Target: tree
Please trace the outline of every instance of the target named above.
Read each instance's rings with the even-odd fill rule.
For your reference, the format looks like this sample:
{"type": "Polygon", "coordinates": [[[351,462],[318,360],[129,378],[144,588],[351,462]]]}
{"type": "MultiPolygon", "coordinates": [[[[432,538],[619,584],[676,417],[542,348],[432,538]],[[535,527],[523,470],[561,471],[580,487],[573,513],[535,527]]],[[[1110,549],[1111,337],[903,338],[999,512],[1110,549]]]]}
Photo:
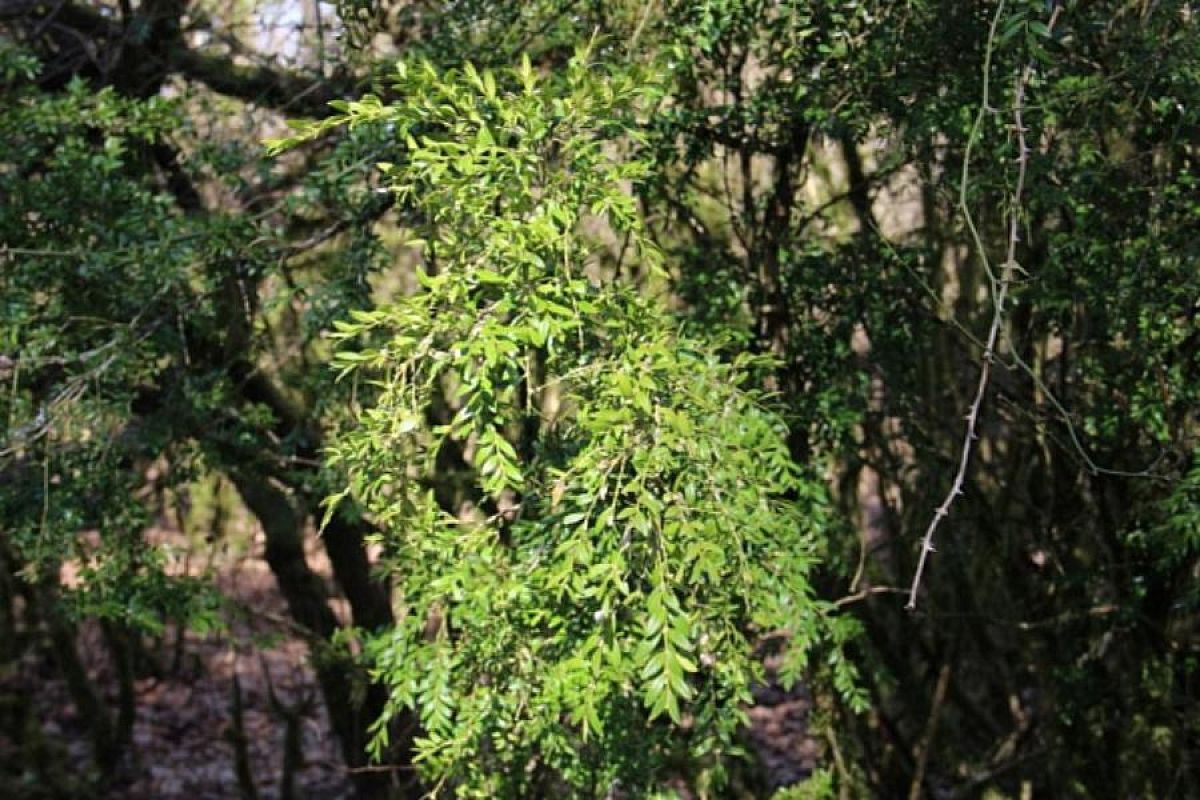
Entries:
{"type": "MultiPolygon", "coordinates": [[[[347,640],[296,547],[323,497],[339,496],[322,533],[379,683],[357,712],[348,651],[313,647],[351,764],[362,763],[368,721],[415,709],[427,776],[462,794],[560,794],[649,793],[679,779],[702,791],[735,770],[733,716],[763,653],[791,632],[790,671],[813,687],[827,788],[849,795],[1187,796],[1195,791],[1196,507],[1196,164],[1200,75],[1196,12],[1188,3],[971,2],[537,2],[345,3],[298,48],[310,61],[271,63],[235,33],[240,11],[171,3],[4,5],[0,12],[24,50],[4,50],[0,223],[5,436],[0,600],[8,660],[32,649],[40,625],[71,679],[70,609],[106,620],[116,654],[131,631],[173,615],[212,618],[202,586],[169,592],[143,539],[147,460],[165,459],[173,487],[214,471],[228,476],[273,540],[272,567],[313,639],[347,640]],[[99,522],[104,557],[78,597],[57,584],[53,564],[99,522]],[[262,137],[284,114],[304,119],[289,151],[270,160],[226,120],[232,100],[262,137]],[[903,607],[929,524],[952,487],[961,488],[937,530],[914,612],[903,607]],[[387,581],[369,579],[364,542],[380,542],[387,581]],[[854,671],[871,708],[860,715],[846,703],[854,671]]],[[[102,764],[114,760],[131,708],[111,715],[74,679],[102,764]]],[[[400,766],[411,725],[377,726],[376,744],[400,736],[400,766]]]]}
{"type": "MultiPolygon", "coordinates": [[[[386,210],[386,203],[324,175],[309,185],[310,204],[272,204],[254,214],[210,209],[197,182],[208,169],[240,169],[238,154],[197,145],[185,162],[175,139],[186,139],[182,102],[140,96],[143,83],[95,88],[79,77],[48,94],[33,82],[55,71],[26,52],[6,46],[4,91],[8,104],[0,129],[5,155],[0,236],[4,245],[4,316],[0,322],[10,388],[1,402],[8,428],[3,445],[6,574],[30,611],[13,629],[51,628],[56,656],[91,732],[100,773],[113,771],[133,726],[132,672],[123,671],[122,706],[115,722],[86,680],[74,651],[72,618],[98,618],[112,624],[114,659],[128,664],[140,631],[160,629],[166,619],[213,621],[212,599],[164,577],[162,556],[142,535],[154,509],[145,502],[147,464],[164,459],[170,470],[152,488],[154,497],[210,472],[225,473],[267,534],[267,558],[295,619],[317,642],[314,661],[348,763],[363,763],[366,728],[382,708],[379,690],[368,691],[365,705],[352,701],[362,682],[346,653],[327,644],[339,627],[323,584],[303,559],[304,524],[325,493],[316,468],[322,442],[317,410],[283,389],[261,363],[273,345],[264,320],[278,303],[264,284],[294,277],[289,261],[330,236],[356,231],[386,210]],[[69,557],[93,563],[80,592],[59,599],[58,566],[69,557]],[[99,531],[99,548],[79,534],[84,528],[99,531]],[[334,196],[335,219],[319,217],[334,196]],[[274,237],[279,225],[292,240],[274,237]]],[[[363,540],[371,525],[347,514],[330,521],[323,541],[356,623],[369,631],[392,622],[386,586],[370,575],[363,540]]],[[[310,348],[329,306],[361,295],[376,252],[360,239],[333,264],[317,265],[310,306],[296,327],[300,350],[310,348]]],[[[327,382],[317,373],[294,385],[309,392],[327,382]]],[[[333,161],[369,144],[354,141],[331,155],[333,161]]]]}

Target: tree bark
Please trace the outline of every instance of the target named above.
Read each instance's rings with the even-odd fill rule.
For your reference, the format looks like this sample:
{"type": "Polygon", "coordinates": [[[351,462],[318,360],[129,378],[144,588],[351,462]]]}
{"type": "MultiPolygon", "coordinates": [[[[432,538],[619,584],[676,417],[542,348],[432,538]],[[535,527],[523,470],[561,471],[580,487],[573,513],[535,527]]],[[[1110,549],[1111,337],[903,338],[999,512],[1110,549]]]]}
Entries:
{"type": "MultiPolygon", "coordinates": [[[[243,501],[262,526],[266,539],[266,559],[287,602],[291,616],[318,640],[327,642],[341,626],[327,602],[327,593],[323,580],[309,567],[304,552],[305,516],[297,510],[286,492],[267,479],[242,469],[232,469],[229,475],[243,501]]],[[[313,662],[334,731],[337,735],[345,762],[352,770],[366,765],[367,728],[377,715],[378,709],[373,706],[383,698],[371,697],[372,703],[356,702],[356,677],[365,680],[352,659],[329,648],[324,653],[318,645],[313,654],[313,662]]],[[[387,797],[389,793],[387,774],[380,772],[355,772],[354,777],[359,796],[365,798],[387,797]]]]}

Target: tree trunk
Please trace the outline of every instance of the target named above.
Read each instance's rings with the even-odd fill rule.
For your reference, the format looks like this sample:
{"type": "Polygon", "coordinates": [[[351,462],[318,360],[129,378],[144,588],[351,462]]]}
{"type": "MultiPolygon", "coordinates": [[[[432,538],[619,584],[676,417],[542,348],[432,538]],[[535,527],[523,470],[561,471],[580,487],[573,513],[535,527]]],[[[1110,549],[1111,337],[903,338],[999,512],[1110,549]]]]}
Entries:
{"type": "MultiPolygon", "coordinates": [[[[262,525],[266,538],[266,559],[287,602],[291,616],[318,640],[326,643],[340,626],[327,601],[327,593],[322,579],[309,567],[304,554],[305,516],[297,511],[286,492],[266,479],[241,470],[232,470],[230,477],[243,501],[262,525]]],[[[352,770],[366,765],[367,726],[376,718],[378,711],[364,702],[356,702],[355,680],[359,670],[349,657],[318,645],[313,649],[313,663],[334,731],[338,737],[345,762],[352,770]]],[[[389,793],[387,772],[355,772],[354,777],[359,796],[365,798],[387,797],[389,793]]],[[[383,699],[369,698],[377,702],[383,699]]]]}

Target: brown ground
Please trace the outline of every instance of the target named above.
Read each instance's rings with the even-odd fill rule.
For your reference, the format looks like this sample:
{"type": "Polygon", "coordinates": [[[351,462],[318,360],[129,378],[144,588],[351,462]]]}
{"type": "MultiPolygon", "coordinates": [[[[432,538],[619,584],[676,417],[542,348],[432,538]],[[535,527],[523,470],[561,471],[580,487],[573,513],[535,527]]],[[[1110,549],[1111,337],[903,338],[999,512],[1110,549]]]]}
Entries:
{"type": "Polygon", "coordinates": [[[766,787],[770,790],[792,785],[805,779],[818,766],[819,750],[817,742],[809,733],[809,715],[812,705],[810,696],[802,685],[786,692],[782,688],[773,685],[758,688],[754,693],[756,705],[749,710],[750,727],[747,733],[762,766],[766,787]]]}
{"type": "MultiPolygon", "coordinates": [[[[241,797],[234,766],[234,750],[230,740],[233,675],[240,683],[251,771],[260,800],[279,798],[285,722],[272,705],[270,688],[285,706],[306,705],[302,731],[304,767],[296,776],[296,796],[308,800],[338,800],[351,797],[350,783],[329,728],[312,670],[307,666],[305,643],[288,624],[284,602],[262,557],[261,535],[250,545],[251,558],[237,557],[216,571],[219,586],[237,609],[227,631],[202,636],[186,631],[181,643],[172,629],[164,639],[165,664],[160,676],[137,680],[137,713],[132,752],[118,770],[117,780],[102,800],[222,800],[241,797]]],[[[801,688],[787,694],[776,687],[758,688],[748,736],[762,763],[764,784],[771,789],[797,782],[812,772],[818,757],[817,746],[808,734],[809,697],[801,688]]],[[[67,764],[89,764],[88,746],[61,679],[38,675],[34,664],[20,674],[0,679],[0,691],[34,691],[46,738],[65,747],[67,764]]],[[[98,685],[113,686],[98,630],[83,630],[80,651],[89,660],[98,685]]],[[[310,540],[309,561],[322,575],[329,576],[328,563],[316,542],[310,540]]],[[[12,743],[0,738],[0,765],[11,755],[12,743]]],[[[107,699],[115,709],[115,690],[107,699]]]]}

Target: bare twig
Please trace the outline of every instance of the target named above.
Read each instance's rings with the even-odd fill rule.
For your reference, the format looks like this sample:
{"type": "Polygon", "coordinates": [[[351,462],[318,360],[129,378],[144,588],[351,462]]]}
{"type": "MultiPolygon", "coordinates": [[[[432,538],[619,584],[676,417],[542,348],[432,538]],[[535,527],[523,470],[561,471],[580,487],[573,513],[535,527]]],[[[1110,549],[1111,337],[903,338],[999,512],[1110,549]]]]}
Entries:
{"type": "MultiPolygon", "coordinates": [[[[998,281],[988,264],[983,244],[972,220],[966,200],[970,149],[978,135],[982,119],[988,108],[990,62],[999,21],[1004,7],[1001,2],[990,27],[985,56],[983,87],[983,101],[965,153],[960,190],[960,203],[980,257],[987,271],[993,294],[993,313],[981,360],[980,374],[975,394],[966,417],[966,424],[958,468],[948,493],[936,510],[925,533],[906,608],[915,609],[920,584],[929,555],[934,549],[934,534],[957,497],[962,494],[967,470],[974,444],[978,437],[977,429],[981,406],[987,393],[995,351],[1004,320],[1005,305],[1014,274],[1021,269],[1016,260],[1016,251],[1020,238],[1021,210],[1029,154],[1023,118],[1025,89],[1033,73],[1033,62],[1027,63],[1016,78],[1012,110],[1018,146],[1016,185],[1012,192],[1006,257],[998,281]]],[[[1052,28],[1061,10],[1056,6],[1047,27],[1052,28]]]]}
{"type": "Polygon", "coordinates": [[[883,594],[907,594],[908,590],[896,587],[878,586],[868,587],[833,601],[833,605],[839,608],[859,602],[873,596],[883,594]]]}
{"type": "Polygon", "coordinates": [[[627,46],[627,52],[632,53],[645,28],[655,4],[654,0],[648,0],[643,11],[641,18],[637,25],[627,46]]]}
{"type": "Polygon", "coordinates": [[[384,773],[411,772],[415,771],[416,767],[412,765],[390,764],[382,765],[369,765],[345,768],[344,771],[351,774],[368,773],[384,773]]]}
{"type": "MultiPolygon", "coordinates": [[[[1154,471],[1155,466],[1160,463],[1167,453],[1165,448],[1143,469],[1134,471],[1117,469],[1101,465],[1088,453],[1070,412],[1034,368],[1020,356],[1013,341],[1011,331],[1002,331],[1000,335],[1012,345],[1007,353],[1011,363],[1000,362],[1003,367],[1011,371],[1018,370],[1026,375],[1049,403],[1068,432],[1069,442],[1058,441],[1064,450],[1072,450],[1091,474],[1150,479],[1161,481],[1168,480],[1167,476],[1154,471]]],[[[877,239],[901,267],[914,279],[921,290],[929,297],[935,318],[952,328],[968,342],[983,349],[983,342],[954,316],[953,308],[942,300],[934,289],[905,260],[877,226],[872,223],[877,239]]],[[[1039,418],[1031,412],[1016,408],[1040,423],[1039,418]]],[[[852,581],[851,588],[857,584],[852,581]]]]}
{"type": "MultiPolygon", "coordinates": [[[[1028,377],[1053,408],[1069,435],[1069,441],[1055,440],[1064,450],[1073,451],[1090,474],[1168,481],[1168,475],[1155,472],[1155,468],[1167,455],[1167,448],[1162,449],[1146,467],[1140,470],[1123,470],[1104,466],[1095,461],[1084,445],[1070,412],[1034,368],[1019,355],[1010,331],[1002,331],[1001,336],[1011,344],[1008,354],[1012,362],[1006,363],[1001,359],[1001,366],[1010,371],[1020,371],[1028,377]]],[[[952,328],[968,342],[983,349],[983,342],[954,316],[953,308],[942,300],[930,284],[908,264],[885,237],[877,226],[873,226],[877,237],[882,245],[896,261],[916,282],[919,288],[929,297],[935,319],[952,328]]],[[[1034,420],[1035,424],[1044,424],[1044,420],[1036,414],[1013,403],[1015,410],[1034,420]]],[[[857,584],[852,581],[851,588],[857,584]]]]}

